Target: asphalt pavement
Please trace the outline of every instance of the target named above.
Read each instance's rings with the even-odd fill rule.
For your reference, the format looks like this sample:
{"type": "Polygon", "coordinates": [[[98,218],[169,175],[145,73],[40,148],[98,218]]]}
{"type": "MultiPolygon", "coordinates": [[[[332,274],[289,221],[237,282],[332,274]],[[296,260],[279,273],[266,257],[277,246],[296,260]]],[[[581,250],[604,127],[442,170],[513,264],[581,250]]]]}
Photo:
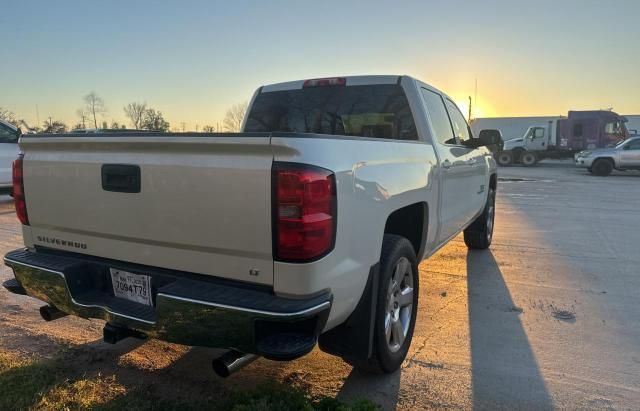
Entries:
{"type": "MultiPolygon", "coordinates": [[[[516,167],[500,168],[495,238],[490,251],[468,251],[460,236],[420,266],[421,279],[418,321],[410,353],[401,370],[389,376],[367,376],[352,370],[348,365],[315,349],[310,355],[289,363],[276,363],[261,359],[224,381],[213,375],[208,367],[211,352],[200,348],[186,351],[151,348],[143,360],[163,365],[155,369],[147,364],[144,374],[181,384],[193,384],[194,373],[204,389],[247,386],[247,381],[274,380],[303,386],[315,393],[348,399],[366,396],[387,409],[640,409],[640,172],[618,173],[608,177],[595,177],[567,162],[548,161],[532,168],[516,167]],[[167,352],[181,352],[174,365],[166,364],[167,352]]],[[[40,303],[27,297],[12,296],[0,289],[0,331],[15,338],[37,335],[82,345],[91,341],[93,350],[112,350],[100,341],[101,322],[67,318],[46,325],[39,320],[36,310],[40,303]]],[[[0,197],[0,253],[20,246],[20,234],[9,197],[0,197]]],[[[0,269],[0,279],[10,278],[7,267],[0,269]]],[[[41,343],[32,350],[43,349],[41,343]]]]}

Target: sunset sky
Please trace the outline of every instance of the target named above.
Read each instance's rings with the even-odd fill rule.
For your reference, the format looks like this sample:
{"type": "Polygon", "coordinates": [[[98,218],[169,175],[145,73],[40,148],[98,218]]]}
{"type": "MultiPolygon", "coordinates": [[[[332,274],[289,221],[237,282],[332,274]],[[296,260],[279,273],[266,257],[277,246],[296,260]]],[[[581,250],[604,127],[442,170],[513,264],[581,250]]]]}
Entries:
{"type": "Polygon", "coordinates": [[[0,36],[3,40],[3,60],[0,66],[0,105],[35,125],[37,104],[41,124],[48,115],[74,125],[82,96],[93,90],[103,97],[109,110],[104,120],[126,121],[122,107],[131,101],[144,101],[162,112],[174,128],[184,121],[188,130],[221,122],[227,107],[249,99],[259,85],[289,80],[355,74],[410,74],[450,94],[466,113],[467,96],[474,95],[475,78],[478,82],[477,117],[551,115],[565,114],[569,109],[610,108],[625,114],[640,114],[640,1],[406,1],[402,2],[344,1],[131,1],[111,0],[107,2],[59,1],[4,1],[0,15],[0,36]]]}

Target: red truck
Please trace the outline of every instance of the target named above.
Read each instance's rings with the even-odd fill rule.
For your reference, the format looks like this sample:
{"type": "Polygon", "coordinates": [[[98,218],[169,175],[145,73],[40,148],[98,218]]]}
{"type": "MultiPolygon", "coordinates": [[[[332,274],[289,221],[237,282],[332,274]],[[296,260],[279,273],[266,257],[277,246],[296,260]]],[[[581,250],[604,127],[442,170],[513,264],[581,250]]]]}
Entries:
{"type": "Polygon", "coordinates": [[[612,111],[602,110],[591,110],[589,111],[568,111],[568,117],[550,121],[545,125],[536,125],[529,127],[523,137],[505,141],[503,150],[496,154],[497,162],[504,167],[519,162],[526,166],[531,166],[546,158],[572,158],[574,154],[582,150],[601,148],[616,144],[630,136],[625,124],[628,119],[612,111]]]}

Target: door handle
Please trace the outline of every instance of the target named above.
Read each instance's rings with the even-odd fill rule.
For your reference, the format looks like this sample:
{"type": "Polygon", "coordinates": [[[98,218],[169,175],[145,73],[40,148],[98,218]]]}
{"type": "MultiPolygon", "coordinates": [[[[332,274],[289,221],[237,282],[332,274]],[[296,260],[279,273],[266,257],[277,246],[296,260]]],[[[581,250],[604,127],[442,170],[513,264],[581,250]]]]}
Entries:
{"type": "Polygon", "coordinates": [[[140,193],[141,189],[141,176],[140,167],[136,165],[118,164],[103,164],[101,169],[102,179],[102,186],[103,190],[112,192],[133,193],[140,193]]]}

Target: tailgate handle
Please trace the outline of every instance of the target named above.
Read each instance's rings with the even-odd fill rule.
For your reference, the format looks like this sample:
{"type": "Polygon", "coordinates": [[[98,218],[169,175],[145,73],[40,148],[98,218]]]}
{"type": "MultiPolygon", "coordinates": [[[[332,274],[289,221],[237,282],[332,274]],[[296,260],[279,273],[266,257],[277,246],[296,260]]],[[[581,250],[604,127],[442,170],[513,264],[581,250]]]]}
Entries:
{"type": "Polygon", "coordinates": [[[112,192],[135,193],[139,193],[141,190],[141,176],[140,167],[136,165],[116,164],[102,164],[102,186],[103,190],[112,192]]]}

